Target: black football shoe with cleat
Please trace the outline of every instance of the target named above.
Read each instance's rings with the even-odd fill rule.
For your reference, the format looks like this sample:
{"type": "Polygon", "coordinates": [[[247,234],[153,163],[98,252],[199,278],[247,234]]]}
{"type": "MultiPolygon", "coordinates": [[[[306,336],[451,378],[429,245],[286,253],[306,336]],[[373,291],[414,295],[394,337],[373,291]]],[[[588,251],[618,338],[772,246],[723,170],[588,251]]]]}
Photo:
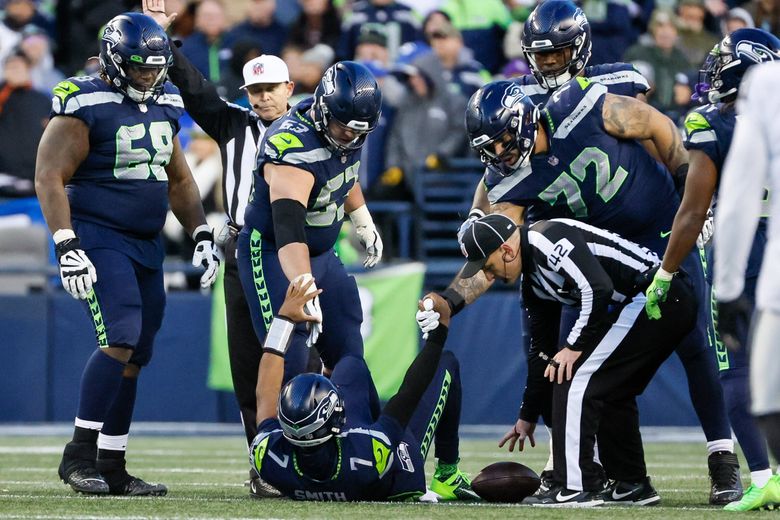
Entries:
{"type": "Polygon", "coordinates": [[[258,476],[253,476],[249,481],[249,489],[250,497],[258,499],[278,498],[282,496],[282,493],[272,486],[263,480],[258,476]]]}
{"type": "Polygon", "coordinates": [[[166,486],[162,484],[148,483],[141,479],[127,473],[125,459],[99,459],[96,463],[96,467],[105,478],[111,495],[128,496],[165,496],[168,490],[166,486]]]}
{"type": "Polygon", "coordinates": [[[735,453],[724,451],[720,451],[709,454],[708,461],[709,474],[711,483],[711,490],[709,498],[709,503],[713,505],[725,505],[734,501],[740,500],[743,495],[743,488],[741,480],[739,463],[735,453]]]}
{"type": "Polygon", "coordinates": [[[554,485],[547,490],[542,492],[539,490],[533,495],[526,498],[522,501],[522,505],[531,505],[541,507],[577,507],[581,508],[588,507],[601,506],[604,502],[600,492],[570,490],[560,485],[554,485]]]}
{"type": "Polygon", "coordinates": [[[660,501],[660,497],[652,485],[649,477],[645,477],[644,479],[636,483],[620,481],[610,481],[602,494],[605,506],[615,505],[628,506],[652,506],[657,505],[660,501]]]}
{"type": "Polygon", "coordinates": [[[97,454],[97,446],[92,443],[70,442],[66,446],[58,470],[59,477],[75,491],[87,494],[103,495],[109,493],[109,485],[95,467],[95,458],[97,454]]]}

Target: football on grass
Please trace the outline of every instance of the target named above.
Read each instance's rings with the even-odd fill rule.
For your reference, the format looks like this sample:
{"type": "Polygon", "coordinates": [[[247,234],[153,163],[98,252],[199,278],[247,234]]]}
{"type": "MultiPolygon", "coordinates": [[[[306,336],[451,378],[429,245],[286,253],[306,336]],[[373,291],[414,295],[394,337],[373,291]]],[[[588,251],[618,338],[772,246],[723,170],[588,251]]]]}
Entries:
{"type": "Polygon", "coordinates": [[[540,487],[540,478],[536,473],[525,465],[513,462],[498,462],[485,467],[472,481],[472,489],[484,500],[491,502],[519,503],[526,497],[531,495],[540,487]]]}

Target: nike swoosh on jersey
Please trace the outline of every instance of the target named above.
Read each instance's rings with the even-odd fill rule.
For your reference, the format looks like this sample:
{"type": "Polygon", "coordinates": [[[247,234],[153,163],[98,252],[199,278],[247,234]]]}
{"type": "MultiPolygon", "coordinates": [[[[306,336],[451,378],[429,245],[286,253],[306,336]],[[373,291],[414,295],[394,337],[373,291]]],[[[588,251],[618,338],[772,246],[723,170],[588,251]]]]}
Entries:
{"type": "Polygon", "coordinates": [[[570,500],[574,498],[580,494],[579,492],[575,492],[574,494],[568,495],[563,495],[562,492],[559,492],[556,497],[556,500],[563,502],[570,500]]]}
{"type": "Polygon", "coordinates": [[[660,236],[661,238],[665,238],[670,235],[672,231],[670,230],[671,231],[661,232],[660,231],[660,236]]]}
{"type": "Polygon", "coordinates": [[[279,138],[285,143],[289,145],[290,143],[291,145],[292,141],[291,139],[287,139],[283,137],[280,136],[279,138]]]}

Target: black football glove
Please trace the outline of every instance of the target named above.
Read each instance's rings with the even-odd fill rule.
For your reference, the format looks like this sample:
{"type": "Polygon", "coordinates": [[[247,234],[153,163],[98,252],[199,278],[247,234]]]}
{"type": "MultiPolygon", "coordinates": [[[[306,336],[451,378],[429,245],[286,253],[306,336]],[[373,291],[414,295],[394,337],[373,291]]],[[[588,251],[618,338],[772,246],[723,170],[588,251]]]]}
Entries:
{"type": "Polygon", "coordinates": [[[717,326],[721,339],[728,349],[735,351],[743,347],[741,338],[746,338],[750,324],[752,306],[746,297],[743,295],[735,300],[726,302],[722,301],[717,301],[717,314],[718,312],[717,326]]]}

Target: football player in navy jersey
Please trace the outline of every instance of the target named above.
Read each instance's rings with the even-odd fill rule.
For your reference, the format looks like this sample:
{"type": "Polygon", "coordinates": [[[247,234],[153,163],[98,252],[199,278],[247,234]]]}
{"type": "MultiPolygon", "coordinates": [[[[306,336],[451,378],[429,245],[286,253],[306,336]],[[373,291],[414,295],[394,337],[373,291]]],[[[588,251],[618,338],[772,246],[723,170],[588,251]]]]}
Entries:
{"type": "MultiPolygon", "coordinates": [[[[305,346],[316,346],[328,372],[343,355],[364,356],[360,328],[362,313],[356,282],[347,273],[333,250],[344,216],[348,214],[367,253],[364,267],[373,268],[382,257],[382,243],[357,182],[360,150],[367,136],[376,126],[380,116],[381,92],[372,74],[361,64],[347,61],[336,63],[326,71],[312,98],[305,99],[270,126],[259,146],[253,193],[245,214],[245,224],[239,236],[238,255],[239,271],[257,336],[263,340],[290,281],[315,278],[317,286],[323,293],[306,304],[308,312],[319,319],[306,329],[302,323],[296,331],[290,351],[285,358],[286,379],[304,371],[308,356],[305,346]]],[[[378,411],[378,398],[375,394],[372,399],[378,411]]]]}
{"type": "Polygon", "coordinates": [[[206,266],[200,286],[208,289],[216,278],[220,260],[204,215],[198,190],[189,170],[176,135],[183,106],[177,89],[164,81],[171,57],[167,35],[152,19],[137,13],[126,13],[113,18],[103,29],[100,44],[101,77],[76,77],[62,82],[53,89],[52,118],[42,137],[37,156],[36,189],[44,215],[53,234],[63,287],[75,298],[82,299],[94,325],[98,348],[90,357],[83,372],[73,440],[66,445],[58,475],[76,491],[94,494],[141,495],[164,495],[168,490],[161,484],[149,484],[127,473],[125,453],[140,369],[148,363],[152,355],[153,340],[161,324],[165,302],[162,265],[164,253],[161,234],[169,203],[178,219],[197,242],[192,264],[206,266]]]}
{"type": "MultiPolygon", "coordinates": [[[[780,60],[780,39],[760,29],[747,28],[738,30],[727,36],[713,49],[703,67],[696,95],[710,102],[692,111],[685,119],[684,145],[689,150],[690,166],[683,199],[674,220],[672,231],[661,266],[647,290],[646,310],[650,319],[658,319],[662,314],[658,304],[664,302],[672,279],[686,256],[694,246],[698,232],[707,217],[711,202],[717,194],[724,162],[731,143],[736,121],[735,104],[743,75],[755,64],[780,60]]],[[[743,349],[730,351],[718,340],[718,357],[721,379],[732,425],[747,460],[751,473],[751,485],[740,500],[727,505],[725,509],[738,511],[757,509],[767,504],[768,496],[765,487],[772,477],[765,441],[750,411],[747,352],[743,349]]],[[[745,295],[750,307],[749,318],[755,305],[755,291],[767,239],[768,191],[763,217],[759,222],[748,263],[745,290],[745,295]]],[[[739,323],[739,342],[746,346],[749,323],[739,323]]],[[[709,251],[708,276],[713,272],[711,252],[709,251]]]]}
{"type": "MultiPolygon", "coordinates": [[[[593,82],[604,84],[610,93],[633,97],[645,101],[650,85],[632,64],[618,63],[587,66],[591,53],[591,39],[590,26],[583,10],[569,0],[547,0],[537,6],[525,22],[521,44],[532,74],[512,79],[535,105],[543,106],[557,88],[576,76],[586,77],[593,82]]],[[[500,201],[500,193],[513,181],[509,178],[500,186],[487,186],[482,182],[476,188],[471,211],[467,220],[461,227],[459,234],[474,220],[490,210],[490,205],[500,201]]]]}
{"type": "MultiPolygon", "coordinates": [[[[447,335],[448,318],[444,317],[438,327],[431,330],[425,345],[410,366],[399,389],[380,413],[375,410],[370,396],[376,393],[369,370],[361,356],[345,355],[335,364],[330,378],[311,373],[297,375],[283,386],[284,358],[293,339],[296,322],[316,323],[318,319],[303,308],[323,290],[311,291],[315,280],[299,278],[291,283],[266,336],[258,376],[258,433],[250,450],[250,461],[260,477],[287,497],[297,500],[340,501],[415,500],[426,492],[424,462],[432,441],[438,462],[430,487],[439,500],[475,500],[479,497],[472,491],[468,477],[458,469],[459,451],[458,431],[461,399],[461,389],[458,361],[452,353],[442,351],[447,335]]],[[[434,295],[419,307],[442,312],[447,303],[434,295]]]]}

